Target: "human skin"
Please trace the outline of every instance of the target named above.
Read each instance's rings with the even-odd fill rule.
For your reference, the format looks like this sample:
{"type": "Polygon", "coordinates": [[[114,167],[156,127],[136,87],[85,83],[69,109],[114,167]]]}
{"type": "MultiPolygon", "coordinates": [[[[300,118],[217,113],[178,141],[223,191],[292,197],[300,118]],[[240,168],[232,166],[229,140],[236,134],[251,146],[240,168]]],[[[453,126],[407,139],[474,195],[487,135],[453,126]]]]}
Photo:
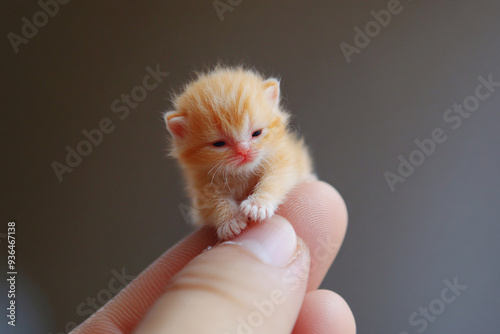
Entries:
{"type": "Polygon", "coordinates": [[[264,222],[253,224],[232,243],[219,244],[213,230],[207,227],[198,229],[162,255],[114,298],[71,333],[76,334],[105,333],[121,334],[130,333],[218,333],[253,333],[286,334],[354,334],[356,330],[354,318],[349,307],[342,297],[333,292],[318,288],[337,254],[344,237],[347,225],[347,211],[343,200],[336,190],[324,182],[315,181],[300,184],[293,189],[274,217],[264,222]]]}

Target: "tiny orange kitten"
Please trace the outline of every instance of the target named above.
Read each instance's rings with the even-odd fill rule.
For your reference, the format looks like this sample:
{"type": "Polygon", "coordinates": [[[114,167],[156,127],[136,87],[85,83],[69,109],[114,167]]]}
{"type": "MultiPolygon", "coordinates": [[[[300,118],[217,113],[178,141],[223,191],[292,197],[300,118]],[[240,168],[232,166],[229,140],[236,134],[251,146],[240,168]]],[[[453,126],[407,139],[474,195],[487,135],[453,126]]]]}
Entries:
{"type": "Polygon", "coordinates": [[[192,200],[192,212],[196,224],[215,226],[220,239],[225,240],[233,238],[245,229],[249,221],[259,222],[271,217],[293,186],[311,177],[312,165],[310,157],[302,139],[300,139],[288,129],[288,115],[280,106],[280,94],[279,81],[272,78],[266,80],[256,72],[240,68],[217,67],[209,73],[199,74],[197,79],[186,85],[182,93],[174,98],[175,111],[167,112],[164,119],[173,139],[172,155],[178,159],[187,181],[187,188],[192,200]]]}

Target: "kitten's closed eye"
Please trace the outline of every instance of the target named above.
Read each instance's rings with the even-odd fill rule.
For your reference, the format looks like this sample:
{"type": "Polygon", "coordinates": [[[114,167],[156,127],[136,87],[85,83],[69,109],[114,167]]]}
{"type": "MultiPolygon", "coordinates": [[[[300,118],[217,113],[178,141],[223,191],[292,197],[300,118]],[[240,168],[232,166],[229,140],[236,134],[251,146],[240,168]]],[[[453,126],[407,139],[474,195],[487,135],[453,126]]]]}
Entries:
{"type": "Polygon", "coordinates": [[[223,141],[219,141],[212,144],[214,145],[212,146],[219,147],[225,146],[226,143],[223,141]]]}
{"type": "Polygon", "coordinates": [[[257,137],[261,135],[262,131],[263,130],[257,130],[259,131],[255,131],[252,135],[252,137],[257,137]]]}

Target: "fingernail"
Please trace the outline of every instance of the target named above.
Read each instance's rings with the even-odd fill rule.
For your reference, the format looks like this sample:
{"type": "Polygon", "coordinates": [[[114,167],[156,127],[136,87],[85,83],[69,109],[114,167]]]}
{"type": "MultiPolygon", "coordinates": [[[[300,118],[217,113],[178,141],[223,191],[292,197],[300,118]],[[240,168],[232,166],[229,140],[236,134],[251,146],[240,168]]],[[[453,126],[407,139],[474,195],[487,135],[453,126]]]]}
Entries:
{"type": "Polygon", "coordinates": [[[291,224],[283,217],[275,215],[271,218],[250,228],[242,234],[236,238],[222,244],[236,244],[250,252],[265,263],[277,266],[286,266],[291,260],[295,253],[297,245],[297,236],[291,224]]]}

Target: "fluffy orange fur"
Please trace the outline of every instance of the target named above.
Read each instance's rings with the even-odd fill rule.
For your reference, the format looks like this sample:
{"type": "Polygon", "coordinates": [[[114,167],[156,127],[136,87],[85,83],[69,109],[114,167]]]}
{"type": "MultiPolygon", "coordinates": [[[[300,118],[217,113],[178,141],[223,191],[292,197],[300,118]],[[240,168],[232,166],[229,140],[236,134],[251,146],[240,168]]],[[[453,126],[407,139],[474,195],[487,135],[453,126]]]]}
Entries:
{"type": "Polygon", "coordinates": [[[280,94],[279,81],[272,78],[266,80],[259,74],[254,71],[242,68],[218,67],[207,73],[199,74],[195,80],[185,86],[182,93],[173,99],[175,111],[165,113],[165,121],[173,140],[171,155],[178,159],[186,179],[188,192],[192,200],[192,212],[195,223],[216,227],[219,238],[223,240],[231,239],[240,233],[250,221],[260,222],[272,216],[287,194],[295,185],[312,176],[312,162],[302,139],[288,129],[289,114],[280,107],[280,94]]]}

